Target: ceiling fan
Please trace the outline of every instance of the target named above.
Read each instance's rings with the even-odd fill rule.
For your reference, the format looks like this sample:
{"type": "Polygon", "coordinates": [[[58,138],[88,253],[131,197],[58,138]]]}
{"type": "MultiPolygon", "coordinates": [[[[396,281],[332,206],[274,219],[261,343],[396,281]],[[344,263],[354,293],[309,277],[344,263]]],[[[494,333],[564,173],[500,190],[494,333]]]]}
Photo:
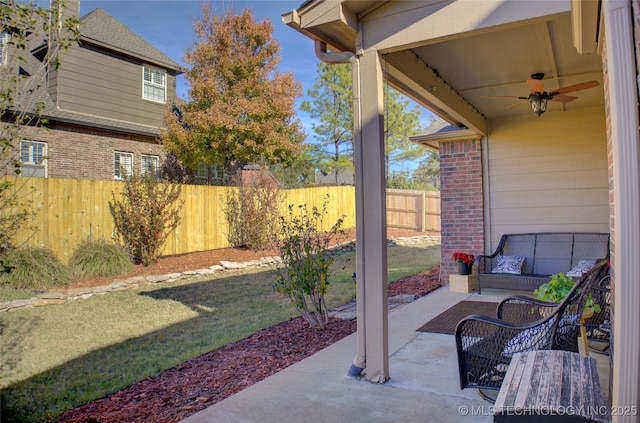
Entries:
{"type": "MultiPolygon", "coordinates": [[[[598,86],[599,82],[594,80],[585,82],[578,84],[565,87],[549,92],[545,92],[543,81],[544,73],[534,73],[527,81],[529,87],[530,93],[527,97],[509,96],[481,96],[484,98],[516,98],[522,100],[527,100],[530,104],[532,111],[540,117],[546,111],[547,101],[570,102],[576,100],[578,97],[563,95],[568,93],[582,90],[598,86]]],[[[525,101],[521,101],[505,107],[510,108],[525,103],[525,101]]]]}

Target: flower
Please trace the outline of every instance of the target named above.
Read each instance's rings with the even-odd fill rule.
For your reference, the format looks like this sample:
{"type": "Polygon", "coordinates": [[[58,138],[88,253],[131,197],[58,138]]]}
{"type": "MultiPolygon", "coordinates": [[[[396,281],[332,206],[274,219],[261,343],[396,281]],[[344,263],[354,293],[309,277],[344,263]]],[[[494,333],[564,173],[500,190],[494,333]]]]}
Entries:
{"type": "Polygon", "coordinates": [[[473,265],[475,259],[474,255],[461,252],[454,252],[452,256],[452,259],[456,262],[463,262],[470,266],[473,265]]]}

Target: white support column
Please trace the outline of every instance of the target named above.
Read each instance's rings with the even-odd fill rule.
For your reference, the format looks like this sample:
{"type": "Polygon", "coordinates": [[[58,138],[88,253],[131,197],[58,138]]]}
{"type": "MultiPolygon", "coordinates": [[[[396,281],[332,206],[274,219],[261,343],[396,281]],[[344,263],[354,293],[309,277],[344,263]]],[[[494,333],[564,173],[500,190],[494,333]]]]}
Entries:
{"type": "Polygon", "coordinates": [[[353,365],[365,368],[366,378],[372,382],[383,383],[389,379],[388,348],[387,260],[386,229],[386,199],[384,163],[383,93],[381,60],[376,51],[365,53],[353,60],[354,126],[354,146],[356,186],[356,250],[358,351],[353,365]]]}
{"type": "MultiPolygon", "coordinates": [[[[614,259],[614,310],[612,407],[622,410],[631,407],[636,410],[640,405],[640,260],[640,171],[640,142],[638,110],[638,86],[636,80],[636,66],[634,60],[633,31],[630,0],[604,0],[603,6],[610,115],[610,135],[612,142],[613,165],[615,244],[614,259]]],[[[638,416],[629,414],[612,416],[613,423],[637,422],[638,416]]]]}

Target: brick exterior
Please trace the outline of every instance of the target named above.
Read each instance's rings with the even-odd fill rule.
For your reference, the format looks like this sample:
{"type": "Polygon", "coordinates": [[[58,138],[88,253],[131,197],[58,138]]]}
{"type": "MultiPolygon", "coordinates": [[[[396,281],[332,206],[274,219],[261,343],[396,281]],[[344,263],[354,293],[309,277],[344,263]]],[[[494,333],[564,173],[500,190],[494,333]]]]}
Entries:
{"type": "Polygon", "coordinates": [[[440,142],[441,212],[441,234],[442,238],[441,251],[441,279],[443,284],[448,284],[450,274],[456,273],[456,264],[451,259],[452,252],[459,251],[476,255],[484,253],[484,221],[482,156],[480,140],[466,140],[468,141],[440,142]]]}
{"type": "MultiPolygon", "coordinates": [[[[114,151],[133,153],[134,157],[134,170],[139,175],[141,171],[141,154],[159,156],[161,167],[166,154],[162,146],[158,144],[155,138],[95,129],[82,126],[54,123],[50,129],[46,129],[35,127],[21,127],[20,134],[22,139],[47,143],[47,165],[49,178],[86,179],[114,180],[114,151]]],[[[2,171],[6,172],[10,167],[2,166],[2,171]]]]}

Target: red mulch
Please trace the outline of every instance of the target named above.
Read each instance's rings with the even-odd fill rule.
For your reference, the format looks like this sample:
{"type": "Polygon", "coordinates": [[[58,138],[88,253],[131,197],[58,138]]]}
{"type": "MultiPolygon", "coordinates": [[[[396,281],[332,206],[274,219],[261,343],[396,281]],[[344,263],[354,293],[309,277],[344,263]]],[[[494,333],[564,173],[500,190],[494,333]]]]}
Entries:
{"type": "MultiPolygon", "coordinates": [[[[262,330],[249,337],[192,359],[158,375],[141,381],[108,396],[70,410],[61,415],[57,422],[113,423],[132,422],[150,422],[159,423],[179,421],[238,392],[251,385],[270,376],[355,332],[357,322],[334,320],[323,330],[312,330],[302,318],[297,318],[262,330]]],[[[439,287],[439,265],[429,270],[399,280],[389,285],[389,295],[410,294],[421,296],[439,287]]],[[[200,257],[189,255],[161,259],[151,274],[160,274],[181,271],[179,266],[188,261],[190,265],[203,266],[204,260],[208,262],[222,251],[198,253],[200,257]]],[[[243,261],[251,253],[244,250],[238,250],[235,258],[230,258],[229,251],[223,260],[243,261]],[[237,259],[239,255],[243,255],[243,259],[237,259]]],[[[82,281],[78,286],[104,283],[105,279],[82,281]]],[[[139,268],[133,272],[144,272],[150,268],[139,268]]]]}

